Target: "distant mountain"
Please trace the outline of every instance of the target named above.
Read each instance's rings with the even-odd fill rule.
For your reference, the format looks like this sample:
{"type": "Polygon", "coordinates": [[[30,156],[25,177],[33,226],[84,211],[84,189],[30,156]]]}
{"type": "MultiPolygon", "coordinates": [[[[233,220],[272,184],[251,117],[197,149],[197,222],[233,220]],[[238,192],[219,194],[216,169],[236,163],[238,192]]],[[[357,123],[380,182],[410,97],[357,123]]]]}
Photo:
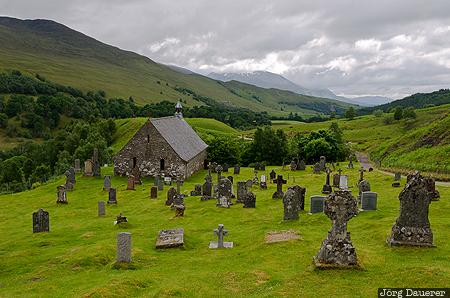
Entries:
{"type": "Polygon", "coordinates": [[[198,74],[186,68],[180,67],[175,65],[165,64],[161,64],[171,69],[183,74],[189,74],[187,75],[198,74]]]}
{"type": "Polygon", "coordinates": [[[0,72],[16,69],[31,76],[39,75],[59,84],[75,87],[85,92],[101,90],[106,92],[107,97],[132,98],[138,104],[154,103],[166,100],[175,102],[181,99],[187,107],[218,104],[232,108],[244,108],[257,112],[266,112],[272,115],[286,116],[290,113],[298,113],[304,116],[322,114],[328,114],[333,111],[341,112],[350,106],[338,101],[279,90],[252,86],[239,82],[229,84],[217,81],[176,66],[167,66],[153,61],[147,57],[106,44],[61,24],[50,20],[23,20],[0,16],[0,72]]]}
{"type": "Polygon", "coordinates": [[[338,96],[328,89],[321,89],[307,88],[299,85],[278,74],[265,71],[253,71],[255,72],[235,73],[219,73],[213,72],[207,75],[211,78],[225,82],[234,80],[264,88],[273,88],[283,90],[291,91],[298,94],[313,96],[338,100],[342,102],[364,106],[373,106],[386,103],[392,101],[391,99],[379,96],[368,96],[352,98],[349,98],[338,96]]]}

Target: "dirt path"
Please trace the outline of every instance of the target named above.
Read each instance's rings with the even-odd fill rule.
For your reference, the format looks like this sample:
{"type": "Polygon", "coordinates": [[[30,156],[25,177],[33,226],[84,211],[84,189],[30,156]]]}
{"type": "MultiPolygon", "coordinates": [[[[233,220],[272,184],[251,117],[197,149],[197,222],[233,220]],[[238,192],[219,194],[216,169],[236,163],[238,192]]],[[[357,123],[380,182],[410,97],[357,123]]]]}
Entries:
{"type": "MultiPolygon", "coordinates": [[[[356,152],[355,154],[359,162],[364,168],[368,168],[372,167],[375,170],[383,174],[391,176],[395,176],[395,174],[390,172],[378,169],[369,161],[368,157],[360,152],[356,152]]],[[[436,185],[441,186],[450,187],[450,182],[436,181],[436,185]]]]}

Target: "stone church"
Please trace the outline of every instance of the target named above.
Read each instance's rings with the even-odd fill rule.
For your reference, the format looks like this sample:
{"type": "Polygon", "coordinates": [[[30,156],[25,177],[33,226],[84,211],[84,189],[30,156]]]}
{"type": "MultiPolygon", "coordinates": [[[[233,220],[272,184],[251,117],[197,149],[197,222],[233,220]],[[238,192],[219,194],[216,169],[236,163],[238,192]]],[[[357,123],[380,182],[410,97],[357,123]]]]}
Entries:
{"type": "Polygon", "coordinates": [[[205,161],[207,157],[206,149],[208,147],[187,122],[182,118],[182,107],[180,103],[176,104],[176,112],[174,116],[158,118],[150,118],[118,153],[114,158],[114,175],[126,176],[138,170],[143,177],[152,177],[159,174],[173,177],[180,176],[186,179],[198,171],[204,168],[205,161]]]}

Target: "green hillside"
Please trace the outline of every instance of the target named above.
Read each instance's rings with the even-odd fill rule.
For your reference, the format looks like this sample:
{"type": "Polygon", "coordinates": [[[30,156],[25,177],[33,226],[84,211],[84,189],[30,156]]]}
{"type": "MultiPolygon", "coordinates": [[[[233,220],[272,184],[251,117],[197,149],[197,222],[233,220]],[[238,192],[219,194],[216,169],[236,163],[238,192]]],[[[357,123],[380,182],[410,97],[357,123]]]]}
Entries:
{"type": "MultiPolygon", "coordinates": [[[[382,168],[387,168],[401,170],[409,170],[414,169],[428,172],[445,179],[450,179],[450,136],[449,132],[450,122],[450,104],[416,110],[417,119],[409,119],[395,120],[387,124],[385,118],[392,118],[392,114],[387,113],[380,117],[372,115],[362,116],[352,120],[341,119],[335,120],[343,131],[345,140],[349,142],[355,150],[368,154],[373,160],[377,159],[381,161],[382,168]]],[[[282,129],[291,135],[298,133],[312,131],[329,127],[332,121],[309,123],[304,123],[293,121],[272,121],[273,127],[282,129]]],[[[252,134],[253,130],[247,132],[252,134]]]]}
{"type": "MultiPolygon", "coordinates": [[[[126,191],[126,178],[112,176],[112,185],[117,188],[118,206],[107,206],[106,217],[97,217],[97,201],[107,199],[107,193],[102,191],[103,179],[78,176],[75,190],[67,194],[69,205],[56,206],[56,187],[64,182],[60,178],[36,189],[12,195],[0,195],[1,204],[0,215],[3,220],[0,231],[3,236],[0,246],[0,297],[255,297],[330,297],[330,293],[337,297],[374,297],[378,287],[446,287],[450,278],[450,243],[448,239],[450,204],[450,187],[438,187],[442,199],[430,205],[429,217],[436,248],[388,247],[385,242],[399,212],[398,195],[401,189],[389,187],[393,179],[376,172],[364,174],[371,184],[372,190],[378,192],[378,211],[360,213],[349,221],[348,228],[363,270],[315,270],[311,259],[318,251],[332,224],[325,214],[308,215],[306,210],[301,212],[299,221],[283,221],[282,202],[271,197],[276,188],[276,184],[268,183],[269,190],[251,189],[257,196],[256,209],[246,209],[237,203],[229,209],[217,208],[215,200],[202,201],[197,197],[185,198],[186,209],[184,218],[175,218],[172,210],[164,204],[167,188],[159,192],[156,200],[149,199],[149,189],[154,183],[148,179],[134,191],[126,191]],[[155,243],[158,230],[182,227],[185,231],[185,246],[181,249],[155,250],[155,243]],[[132,232],[132,266],[115,268],[117,232],[132,232]],[[32,213],[39,208],[43,208],[50,213],[50,232],[32,234],[32,213]],[[233,249],[213,250],[208,248],[209,242],[218,239],[212,232],[220,222],[230,231],[225,240],[234,242],[233,249]],[[301,239],[266,245],[264,238],[269,231],[292,230],[300,234],[301,239]],[[119,212],[128,217],[128,228],[117,227],[112,224],[119,212]]],[[[290,181],[283,188],[299,183],[307,188],[305,210],[309,208],[309,196],[321,193],[324,175],[314,175],[309,165],[307,171],[299,172],[282,171],[279,167],[274,169],[290,181]]],[[[185,193],[193,189],[195,184],[203,182],[205,170],[186,181],[180,190],[185,193]]],[[[240,175],[235,175],[234,181],[249,179],[253,176],[253,169],[243,168],[240,175]]],[[[349,174],[349,183],[354,186],[359,176],[356,163],[354,170],[344,170],[344,174],[349,174]]],[[[112,174],[112,168],[102,168],[103,175],[112,174]]],[[[268,167],[266,175],[273,167],[268,167]]]]}
{"type": "Polygon", "coordinates": [[[337,101],[294,94],[290,92],[252,87],[252,96],[248,97],[245,90],[249,85],[233,82],[231,87],[197,74],[185,74],[155,62],[143,56],[107,45],[58,23],[45,20],[22,20],[0,17],[0,70],[16,69],[32,75],[39,74],[57,83],[71,86],[87,91],[100,89],[106,91],[108,97],[134,98],[138,104],[154,103],[166,100],[174,102],[180,99],[187,102],[187,106],[200,105],[216,102],[229,106],[247,108],[257,112],[266,111],[275,115],[284,115],[290,112],[306,114],[328,113],[333,105],[338,111],[350,105],[337,101]],[[289,106],[283,103],[290,102],[289,106]]]}

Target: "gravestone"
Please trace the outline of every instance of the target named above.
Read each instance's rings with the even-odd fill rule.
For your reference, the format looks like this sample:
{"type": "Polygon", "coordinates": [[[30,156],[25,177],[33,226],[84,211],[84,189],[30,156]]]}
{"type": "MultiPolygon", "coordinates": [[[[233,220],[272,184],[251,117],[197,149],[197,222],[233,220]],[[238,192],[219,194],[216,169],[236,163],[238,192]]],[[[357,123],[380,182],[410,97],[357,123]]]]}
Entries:
{"type": "Polygon", "coordinates": [[[216,206],[219,207],[225,208],[229,208],[231,204],[231,197],[232,193],[231,190],[232,186],[231,181],[230,181],[226,178],[221,178],[219,182],[218,187],[217,202],[216,206]]]}
{"type": "Polygon", "coordinates": [[[169,248],[179,247],[184,245],[184,229],[182,228],[177,228],[179,229],[165,230],[160,230],[157,237],[156,244],[156,248],[158,249],[169,248]]]}
{"type": "Polygon", "coordinates": [[[172,178],[170,176],[166,176],[165,178],[164,176],[164,184],[167,185],[172,185],[172,178]]]}
{"type": "Polygon", "coordinates": [[[406,184],[399,195],[400,205],[400,214],[392,228],[392,232],[388,242],[391,246],[401,246],[405,245],[416,246],[433,246],[433,235],[428,217],[429,210],[429,206],[431,202],[431,197],[427,189],[427,179],[421,176],[419,172],[416,172],[408,175],[406,184]]]}
{"type": "Polygon", "coordinates": [[[234,167],[234,173],[233,171],[234,175],[239,175],[240,173],[240,167],[237,163],[234,167]]]}
{"type": "Polygon", "coordinates": [[[272,169],[273,170],[269,173],[270,181],[272,181],[276,179],[276,172],[272,169]]]}
{"type": "Polygon", "coordinates": [[[223,167],[220,165],[219,165],[216,167],[217,177],[218,184],[219,182],[222,177],[221,175],[223,171],[223,167]]]}
{"type": "Polygon", "coordinates": [[[262,190],[266,190],[267,188],[267,186],[266,175],[261,175],[260,182],[260,189],[262,190]]]}
{"type": "Polygon", "coordinates": [[[195,184],[194,189],[195,190],[191,191],[191,196],[201,196],[202,194],[202,185],[200,184],[195,184]]]}
{"type": "Polygon", "coordinates": [[[104,183],[103,190],[105,191],[109,191],[109,190],[111,187],[111,176],[107,175],[105,176],[104,177],[104,183]]]}
{"type": "Polygon", "coordinates": [[[64,185],[61,185],[57,187],[57,199],[56,203],[59,204],[68,204],[66,193],[66,189],[64,185]]]}
{"type": "Polygon", "coordinates": [[[135,179],[133,175],[129,175],[128,177],[127,184],[127,190],[135,190],[135,179]]]}
{"type": "Polygon", "coordinates": [[[141,177],[141,172],[139,168],[139,166],[138,168],[137,166],[132,169],[132,176],[133,176],[135,181],[135,185],[138,184],[136,185],[140,185],[142,184],[141,177]]]}
{"type": "Polygon", "coordinates": [[[245,198],[247,193],[247,182],[245,181],[238,181],[237,184],[237,196],[236,203],[244,203],[245,198]]]}
{"type": "Polygon", "coordinates": [[[108,202],[106,203],[111,204],[117,204],[116,191],[116,189],[115,188],[111,188],[110,187],[108,195],[109,193],[108,202]]]}
{"type": "Polygon", "coordinates": [[[215,173],[216,173],[216,171],[218,164],[215,162],[211,163],[210,162],[209,170],[210,168],[210,172],[215,173]]]}
{"type": "Polygon", "coordinates": [[[38,211],[34,212],[32,216],[33,222],[33,233],[45,232],[49,232],[49,212],[46,211],[41,208],[38,211]]]}
{"type": "Polygon", "coordinates": [[[394,181],[400,181],[401,179],[401,173],[397,172],[396,172],[394,176],[394,181]]]}
{"type": "Polygon", "coordinates": [[[251,192],[247,192],[244,198],[243,204],[244,202],[243,208],[255,208],[256,206],[256,196],[251,192]]]}
{"type": "Polygon", "coordinates": [[[163,177],[159,177],[158,180],[158,184],[157,186],[159,191],[162,191],[164,188],[164,181],[163,177]]]}
{"type": "Polygon", "coordinates": [[[222,167],[223,168],[223,172],[224,172],[228,173],[229,169],[229,165],[226,163],[224,163],[222,167]]]}
{"type": "Polygon", "coordinates": [[[340,184],[340,174],[334,174],[333,177],[333,187],[338,188],[340,184]]]}
{"type": "Polygon", "coordinates": [[[353,167],[353,155],[350,155],[349,158],[349,162],[348,167],[349,169],[353,169],[354,165],[353,167]]]}
{"type": "Polygon", "coordinates": [[[358,170],[360,173],[360,177],[358,181],[358,183],[364,180],[364,174],[365,170],[364,167],[362,167],[358,170]]]}
{"type": "Polygon", "coordinates": [[[292,160],[290,164],[290,170],[292,171],[296,171],[297,169],[297,164],[295,160],[292,160]]]}
{"type": "Polygon", "coordinates": [[[131,261],[131,233],[127,232],[119,232],[117,238],[117,255],[116,262],[119,263],[130,263],[131,261]]]}
{"type": "Polygon", "coordinates": [[[89,159],[84,162],[84,174],[82,175],[87,176],[93,176],[93,162],[89,159]]]}
{"type": "Polygon", "coordinates": [[[283,184],[286,184],[287,182],[287,180],[284,180],[281,174],[276,177],[278,178],[272,181],[277,184],[277,191],[273,194],[272,198],[275,199],[282,199],[284,194],[282,188],[283,184]]]}
{"type": "Polygon", "coordinates": [[[174,199],[177,195],[177,192],[175,188],[171,187],[171,189],[170,187],[167,193],[167,199],[165,203],[166,206],[171,206],[173,204],[174,200],[174,199]]]}
{"type": "Polygon", "coordinates": [[[259,171],[265,171],[265,165],[261,163],[255,163],[254,170],[259,171]]]}
{"type": "Polygon", "coordinates": [[[184,197],[182,194],[177,194],[174,199],[172,206],[172,209],[175,210],[175,217],[183,217],[184,215],[185,210],[184,197]]]}
{"type": "Polygon", "coordinates": [[[157,198],[158,190],[156,186],[152,186],[150,189],[150,198],[155,199],[157,198]]]}
{"type": "Polygon", "coordinates": [[[211,176],[206,176],[205,178],[205,182],[202,187],[202,195],[201,200],[203,201],[210,200],[212,197],[212,185],[211,176]]]}
{"type": "Polygon", "coordinates": [[[116,225],[124,224],[128,223],[128,221],[127,217],[122,216],[122,213],[121,213],[117,216],[116,217],[116,221],[113,223],[116,225]]]}
{"type": "Polygon", "coordinates": [[[101,168],[99,160],[98,150],[99,149],[95,148],[94,149],[92,160],[92,175],[96,177],[102,176],[101,175],[101,168]]]}
{"type": "Polygon", "coordinates": [[[320,156],[319,167],[320,167],[320,171],[324,171],[326,168],[326,157],[324,156],[320,156]]]}
{"type": "Polygon", "coordinates": [[[160,180],[159,175],[155,175],[154,178],[154,186],[158,186],[159,184],[159,178],[160,180]]]}
{"type": "Polygon", "coordinates": [[[105,202],[103,201],[98,201],[98,216],[104,216],[106,215],[105,202]]]}
{"type": "MultiPolygon", "coordinates": [[[[181,187],[184,183],[184,179],[183,181],[181,178],[177,178],[176,183],[177,189],[177,193],[180,194],[181,192],[181,187]]],[[[211,179],[211,176],[209,176],[209,179],[211,179]]]]}
{"type": "Polygon", "coordinates": [[[302,171],[306,169],[306,164],[304,160],[302,158],[298,164],[297,168],[298,170],[302,170],[302,171]]]}
{"type": "Polygon", "coordinates": [[[234,183],[234,178],[235,177],[231,176],[226,177],[229,179],[232,184],[234,183]]]}
{"type": "Polygon", "coordinates": [[[257,170],[254,170],[254,175],[253,180],[252,180],[254,185],[259,185],[259,181],[258,174],[257,170]]]}
{"type": "Polygon", "coordinates": [[[218,236],[218,240],[217,242],[213,241],[210,242],[209,248],[215,249],[218,248],[232,248],[233,246],[233,242],[224,242],[222,238],[228,234],[228,230],[224,229],[224,228],[223,224],[219,224],[217,229],[214,230],[214,234],[218,236]]]}
{"type": "Polygon", "coordinates": [[[250,180],[250,179],[246,181],[246,183],[247,189],[251,189],[253,185],[253,180],[250,180]]]}
{"type": "Polygon", "coordinates": [[[75,159],[74,164],[74,169],[76,173],[80,173],[81,172],[80,159],[75,159]]]}
{"type": "Polygon", "coordinates": [[[340,175],[339,189],[340,188],[342,190],[347,190],[348,188],[348,176],[346,175],[340,175]]]}
{"type": "Polygon", "coordinates": [[[439,201],[440,195],[439,191],[436,189],[435,185],[435,181],[433,178],[429,177],[430,178],[424,178],[426,183],[426,187],[432,201],[439,201]]]}
{"type": "Polygon", "coordinates": [[[313,169],[314,174],[319,174],[321,173],[321,169],[320,162],[319,164],[318,162],[314,164],[313,169]]]}
{"type": "MultiPolygon", "coordinates": [[[[71,175],[72,175],[70,171],[68,169],[65,173],[66,179],[66,181],[64,185],[66,189],[66,191],[72,191],[74,186],[74,183],[71,181],[74,181],[74,176],[72,179],[71,175]]],[[[73,175],[75,174],[74,172],[73,175]]]]}
{"type": "Polygon", "coordinates": [[[300,212],[300,210],[304,210],[305,202],[305,200],[306,188],[300,187],[299,185],[295,185],[288,188],[288,189],[292,189],[295,193],[295,201],[297,205],[297,208],[300,212]]]}
{"type": "Polygon", "coordinates": [[[361,202],[361,196],[363,192],[370,192],[371,190],[370,184],[367,180],[363,180],[358,183],[358,191],[359,189],[358,198],[358,202],[361,202]]]}
{"type": "Polygon", "coordinates": [[[356,200],[352,196],[350,192],[346,191],[338,191],[329,195],[326,199],[324,205],[324,212],[332,220],[332,228],[328,233],[327,237],[322,243],[320,250],[314,258],[315,266],[319,268],[341,268],[357,266],[357,257],[355,249],[351,241],[350,232],[347,232],[347,224],[350,219],[357,215],[358,211],[356,200]]]}
{"type": "Polygon", "coordinates": [[[283,200],[284,214],[283,219],[286,220],[296,220],[300,217],[298,215],[299,209],[299,205],[297,201],[297,194],[295,190],[291,188],[288,188],[286,192],[284,193],[283,200]]]}
{"type": "Polygon", "coordinates": [[[322,194],[330,194],[332,192],[332,188],[330,184],[330,177],[331,171],[327,166],[326,171],[326,181],[322,189],[322,194]]]}
{"type": "Polygon", "coordinates": [[[325,196],[311,196],[310,199],[310,214],[320,213],[323,212],[324,208],[324,202],[326,198],[325,196]]]}
{"type": "Polygon", "coordinates": [[[371,210],[377,210],[377,192],[365,191],[361,193],[361,209],[366,211],[371,210]]]}

